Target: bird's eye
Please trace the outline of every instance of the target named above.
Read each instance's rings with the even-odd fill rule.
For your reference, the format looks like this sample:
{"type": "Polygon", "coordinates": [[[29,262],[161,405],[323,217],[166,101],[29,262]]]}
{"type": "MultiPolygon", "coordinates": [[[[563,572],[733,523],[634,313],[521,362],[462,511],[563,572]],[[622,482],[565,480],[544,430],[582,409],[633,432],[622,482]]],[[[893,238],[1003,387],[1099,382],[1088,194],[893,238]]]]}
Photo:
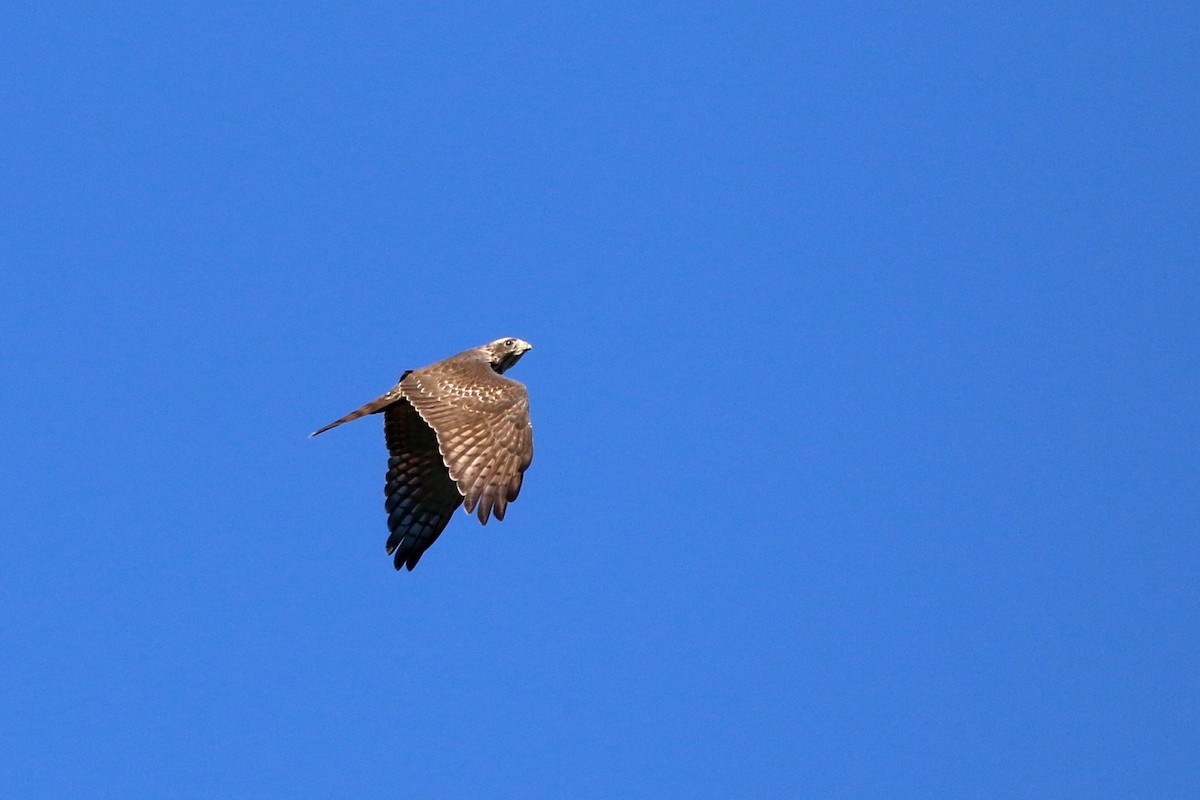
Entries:
{"type": "Polygon", "coordinates": [[[513,339],[506,339],[503,344],[507,347],[512,347],[515,343],[513,339]]]}

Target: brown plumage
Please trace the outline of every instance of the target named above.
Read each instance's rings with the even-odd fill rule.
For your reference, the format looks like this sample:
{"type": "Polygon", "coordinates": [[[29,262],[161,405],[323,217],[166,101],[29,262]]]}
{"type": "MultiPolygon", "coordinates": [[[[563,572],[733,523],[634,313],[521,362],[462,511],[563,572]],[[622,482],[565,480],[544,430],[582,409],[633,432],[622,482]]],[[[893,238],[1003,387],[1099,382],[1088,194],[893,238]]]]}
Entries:
{"type": "Polygon", "coordinates": [[[459,504],[485,524],[491,515],[502,521],[508,503],[517,498],[525,471],[532,461],[532,432],[528,411],[528,393],[522,384],[501,375],[533,347],[520,339],[506,338],[464,352],[421,369],[406,372],[391,391],[315,432],[313,436],[362,416],[382,412],[389,457],[385,493],[390,534],[386,551],[394,556],[395,567],[413,569],[425,550],[437,539],[459,504]]]}

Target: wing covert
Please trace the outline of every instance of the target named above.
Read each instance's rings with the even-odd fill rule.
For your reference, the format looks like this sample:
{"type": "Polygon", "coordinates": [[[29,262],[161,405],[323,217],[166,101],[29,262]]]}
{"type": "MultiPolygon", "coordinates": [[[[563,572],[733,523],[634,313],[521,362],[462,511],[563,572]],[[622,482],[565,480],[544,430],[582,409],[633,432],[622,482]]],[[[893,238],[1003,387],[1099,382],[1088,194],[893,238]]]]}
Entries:
{"type": "Polygon", "coordinates": [[[400,383],[402,393],[433,431],[445,466],[461,494],[466,511],[476,513],[481,523],[486,524],[490,515],[503,519],[507,504],[516,498],[520,490],[523,473],[532,461],[533,449],[528,394],[523,384],[498,374],[482,361],[452,359],[408,374],[400,383]]]}

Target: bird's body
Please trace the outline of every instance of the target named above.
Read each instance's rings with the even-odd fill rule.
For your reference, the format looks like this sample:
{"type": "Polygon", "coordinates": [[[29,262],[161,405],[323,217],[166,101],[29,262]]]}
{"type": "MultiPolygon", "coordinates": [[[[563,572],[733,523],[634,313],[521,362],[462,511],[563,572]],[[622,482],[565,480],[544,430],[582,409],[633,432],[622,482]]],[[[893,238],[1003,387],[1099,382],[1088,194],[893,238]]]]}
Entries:
{"type": "Polygon", "coordinates": [[[528,411],[528,393],[522,384],[501,375],[533,347],[520,339],[500,339],[403,375],[393,390],[315,432],[313,436],[362,416],[382,412],[389,457],[385,492],[390,534],[386,551],[393,556],[396,569],[406,566],[411,571],[426,549],[436,540],[457,508],[465,504],[467,513],[475,512],[483,525],[491,515],[502,521],[508,503],[517,498],[524,474],[532,459],[532,431],[528,411]]]}

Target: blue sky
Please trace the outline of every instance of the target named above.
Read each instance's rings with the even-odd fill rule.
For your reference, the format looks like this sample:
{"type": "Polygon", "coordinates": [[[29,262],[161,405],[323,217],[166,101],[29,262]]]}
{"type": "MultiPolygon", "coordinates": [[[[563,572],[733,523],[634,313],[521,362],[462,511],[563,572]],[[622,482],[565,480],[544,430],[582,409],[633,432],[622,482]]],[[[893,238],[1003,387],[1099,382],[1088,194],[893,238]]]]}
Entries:
{"type": "Polygon", "coordinates": [[[714,797],[1197,797],[1197,736],[1200,293],[1200,13],[1192,4],[438,4],[121,4],[58,3],[8,9],[0,36],[0,364],[7,435],[0,456],[5,556],[0,563],[0,793],[7,797],[714,797]],[[458,516],[413,573],[396,574],[384,552],[383,443],[378,417],[308,440],[307,433],[388,389],[401,373],[502,335],[524,337],[537,347],[510,373],[530,388],[537,451],[522,494],[501,525],[458,516]]]}

